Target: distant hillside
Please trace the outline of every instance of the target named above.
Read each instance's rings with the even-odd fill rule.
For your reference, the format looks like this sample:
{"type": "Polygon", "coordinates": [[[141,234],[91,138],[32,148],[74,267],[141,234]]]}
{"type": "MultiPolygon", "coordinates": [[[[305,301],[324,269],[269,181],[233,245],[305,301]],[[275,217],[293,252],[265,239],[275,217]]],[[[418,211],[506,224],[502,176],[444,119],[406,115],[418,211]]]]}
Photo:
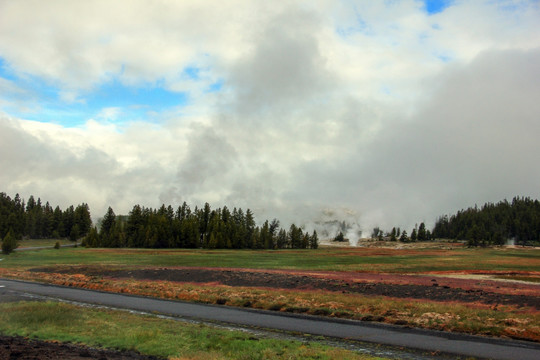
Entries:
{"type": "Polygon", "coordinates": [[[458,211],[455,215],[439,217],[432,232],[434,237],[467,240],[470,246],[500,245],[504,244],[510,239],[521,245],[536,243],[540,241],[540,202],[526,197],[515,197],[510,204],[506,199],[496,204],[488,203],[480,208],[476,207],[458,211]]]}

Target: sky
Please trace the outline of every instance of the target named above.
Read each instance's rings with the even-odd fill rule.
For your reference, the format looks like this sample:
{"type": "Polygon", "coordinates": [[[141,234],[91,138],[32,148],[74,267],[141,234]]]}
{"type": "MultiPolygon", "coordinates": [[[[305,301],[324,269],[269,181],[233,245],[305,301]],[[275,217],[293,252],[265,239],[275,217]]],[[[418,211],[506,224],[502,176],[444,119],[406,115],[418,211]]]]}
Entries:
{"type": "Polygon", "coordinates": [[[127,214],[135,204],[151,207],[182,204],[252,208],[259,222],[277,217],[285,228],[292,222],[310,229],[341,221],[351,225],[347,237],[368,236],[375,225],[389,231],[394,225],[410,231],[420,221],[432,227],[437,217],[471,206],[522,196],[540,198],[540,8],[539,0],[403,1],[341,0],[269,1],[67,1],[0,0],[0,191],[25,198],[33,195],[62,208],[86,202],[96,220],[111,206],[117,214],[127,214]]]}

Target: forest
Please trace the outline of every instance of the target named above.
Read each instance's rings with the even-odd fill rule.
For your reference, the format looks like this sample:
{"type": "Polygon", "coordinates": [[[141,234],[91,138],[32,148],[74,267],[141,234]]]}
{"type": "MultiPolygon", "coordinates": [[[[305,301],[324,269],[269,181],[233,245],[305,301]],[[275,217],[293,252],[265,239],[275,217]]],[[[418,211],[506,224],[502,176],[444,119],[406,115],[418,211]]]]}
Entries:
{"type": "Polygon", "coordinates": [[[474,206],[450,216],[446,215],[439,217],[436,221],[432,234],[435,238],[442,238],[467,240],[469,246],[476,246],[499,245],[505,244],[508,239],[513,239],[516,244],[525,245],[540,242],[540,202],[527,197],[514,197],[511,202],[504,200],[495,204],[487,203],[480,208],[474,206]]]}
{"type": "Polygon", "coordinates": [[[10,230],[13,237],[17,239],[26,238],[36,239],[47,238],[68,238],[75,240],[87,234],[91,228],[92,222],[88,205],[84,203],[77,206],[78,207],[70,206],[62,211],[58,205],[53,209],[47,201],[44,205],[39,197],[36,201],[34,196],[30,196],[26,203],[18,194],[12,199],[1,191],[0,196],[0,238],[4,239],[10,230]]]}
{"type": "MultiPolygon", "coordinates": [[[[0,239],[4,239],[8,234],[15,239],[66,238],[73,240],[83,239],[83,245],[90,247],[173,248],[240,249],[317,249],[319,244],[317,231],[310,233],[292,223],[288,229],[280,228],[280,220],[265,221],[259,226],[252,211],[225,207],[212,209],[208,202],[200,208],[196,207],[192,210],[186,202],[176,208],[163,205],[157,209],[135,205],[128,215],[116,215],[111,207],[99,221],[97,226],[93,226],[88,204],[72,205],[63,210],[58,206],[53,209],[49,202],[43,204],[40,198],[31,197],[25,202],[18,194],[12,199],[4,193],[0,193],[0,239]]],[[[514,197],[511,202],[504,200],[496,204],[487,203],[481,207],[475,206],[451,215],[440,216],[430,232],[423,223],[413,229],[410,236],[398,227],[387,233],[388,238],[395,241],[426,241],[443,238],[447,239],[466,240],[469,246],[503,245],[510,239],[521,245],[540,242],[540,202],[527,197],[514,197]]],[[[383,239],[383,231],[375,227],[371,237],[383,239]]],[[[341,232],[336,236],[335,241],[345,240],[341,232]]]]}
{"type": "Polygon", "coordinates": [[[265,221],[262,226],[257,226],[253,212],[249,208],[244,212],[241,208],[230,211],[227,207],[212,209],[208,203],[200,208],[191,209],[185,202],[175,210],[172,206],[162,205],[159,210],[135,205],[128,215],[116,215],[111,207],[97,225],[93,227],[88,205],[84,203],[75,207],[73,205],[62,211],[58,206],[53,210],[48,201],[44,206],[41,199],[31,196],[26,203],[18,194],[12,199],[4,193],[0,193],[0,238],[4,239],[10,231],[15,239],[28,238],[34,239],[43,238],[68,238],[72,240],[83,239],[83,245],[91,247],[174,248],[282,249],[286,248],[303,249],[316,249],[319,243],[317,232],[309,233],[292,223],[288,230],[281,228],[279,220],[265,221]]]}
{"type": "Polygon", "coordinates": [[[280,220],[265,221],[262,226],[257,226],[255,220],[253,212],[248,208],[245,212],[240,208],[234,208],[231,212],[226,206],[213,210],[207,202],[203,207],[192,210],[185,202],[175,210],[171,205],[167,206],[163,205],[158,209],[146,208],[136,204],[127,216],[116,216],[114,212],[110,207],[101,222],[99,230],[92,228],[85,240],[85,245],[92,247],[170,248],[243,249],[282,249],[286,248],[301,249],[316,249],[318,245],[318,236],[315,230],[310,234],[293,224],[289,227],[288,231],[280,227],[280,220]]]}

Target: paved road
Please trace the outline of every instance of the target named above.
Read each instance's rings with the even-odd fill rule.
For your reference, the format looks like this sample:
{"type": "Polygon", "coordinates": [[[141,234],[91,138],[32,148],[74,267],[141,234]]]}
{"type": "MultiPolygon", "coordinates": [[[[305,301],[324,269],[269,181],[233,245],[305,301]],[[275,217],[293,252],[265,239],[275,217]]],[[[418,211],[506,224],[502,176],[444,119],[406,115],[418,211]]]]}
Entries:
{"type": "Polygon", "coordinates": [[[79,289],[12,280],[0,279],[0,297],[21,292],[75,301],[147,312],[152,312],[176,316],[223,322],[238,325],[251,326],[339,338],[418,349],[425,351],[437,351],[466,356],[506,360],[540,360],[540,344],[499,339],[488,339],[480,337],[430,331],[354,321],[343,321],[311,316],[294,316],[270,312],[181,302],[79,289]]]}

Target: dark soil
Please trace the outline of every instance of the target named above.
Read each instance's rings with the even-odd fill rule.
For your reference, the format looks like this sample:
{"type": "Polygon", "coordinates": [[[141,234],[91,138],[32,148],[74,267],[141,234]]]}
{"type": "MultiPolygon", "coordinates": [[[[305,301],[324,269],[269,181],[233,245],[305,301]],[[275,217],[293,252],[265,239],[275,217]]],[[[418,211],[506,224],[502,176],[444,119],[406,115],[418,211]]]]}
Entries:
{"type": "Polygon", "coordinates": [[[109,350],[97,349],[79,345],[49,342],[27,339],[22,337],[0,336],[0,360],[16,359],[25,360],[36,360],[63,359],[86,360],[90,359],[109,360],[129,360],[133,359],[140,360],[157,360],[162,359],[152,356],[146,356],[133,352],[121,352],[109,350]]]}
{"type": "Polygon", "coordinates": [[[347,293],[357,293],[370,296],[386,296],[398,298],[404,298],[425,299],[437,301],[450,301],[472,303],[481,303],[493,305],[516,305],[520,307],[530,307],[540,310],[540,293],[532,294],[508,294],[471,287],[467,288],[458,287],[456,283],[448,282],[442,278],[436,278],[422,277],[422,283],[415,283],[415,276],[410,277],[412,284],[403,284],[401,279],[399,284],[393,284],[386,281],[381,282],[340,279],[281,272],[202,268],[169,268],[122,270],[112,270],[96,267],[70,267],[68,268],[47,268],[36,269],[32,271],[64,273],[79,273],[92,276],[116,278],[128,278],[142,280],[163,280],[177,282],[202,283],[216,283],[230,286],[255,287],[307,290],[313,289],[347,293]]]}

